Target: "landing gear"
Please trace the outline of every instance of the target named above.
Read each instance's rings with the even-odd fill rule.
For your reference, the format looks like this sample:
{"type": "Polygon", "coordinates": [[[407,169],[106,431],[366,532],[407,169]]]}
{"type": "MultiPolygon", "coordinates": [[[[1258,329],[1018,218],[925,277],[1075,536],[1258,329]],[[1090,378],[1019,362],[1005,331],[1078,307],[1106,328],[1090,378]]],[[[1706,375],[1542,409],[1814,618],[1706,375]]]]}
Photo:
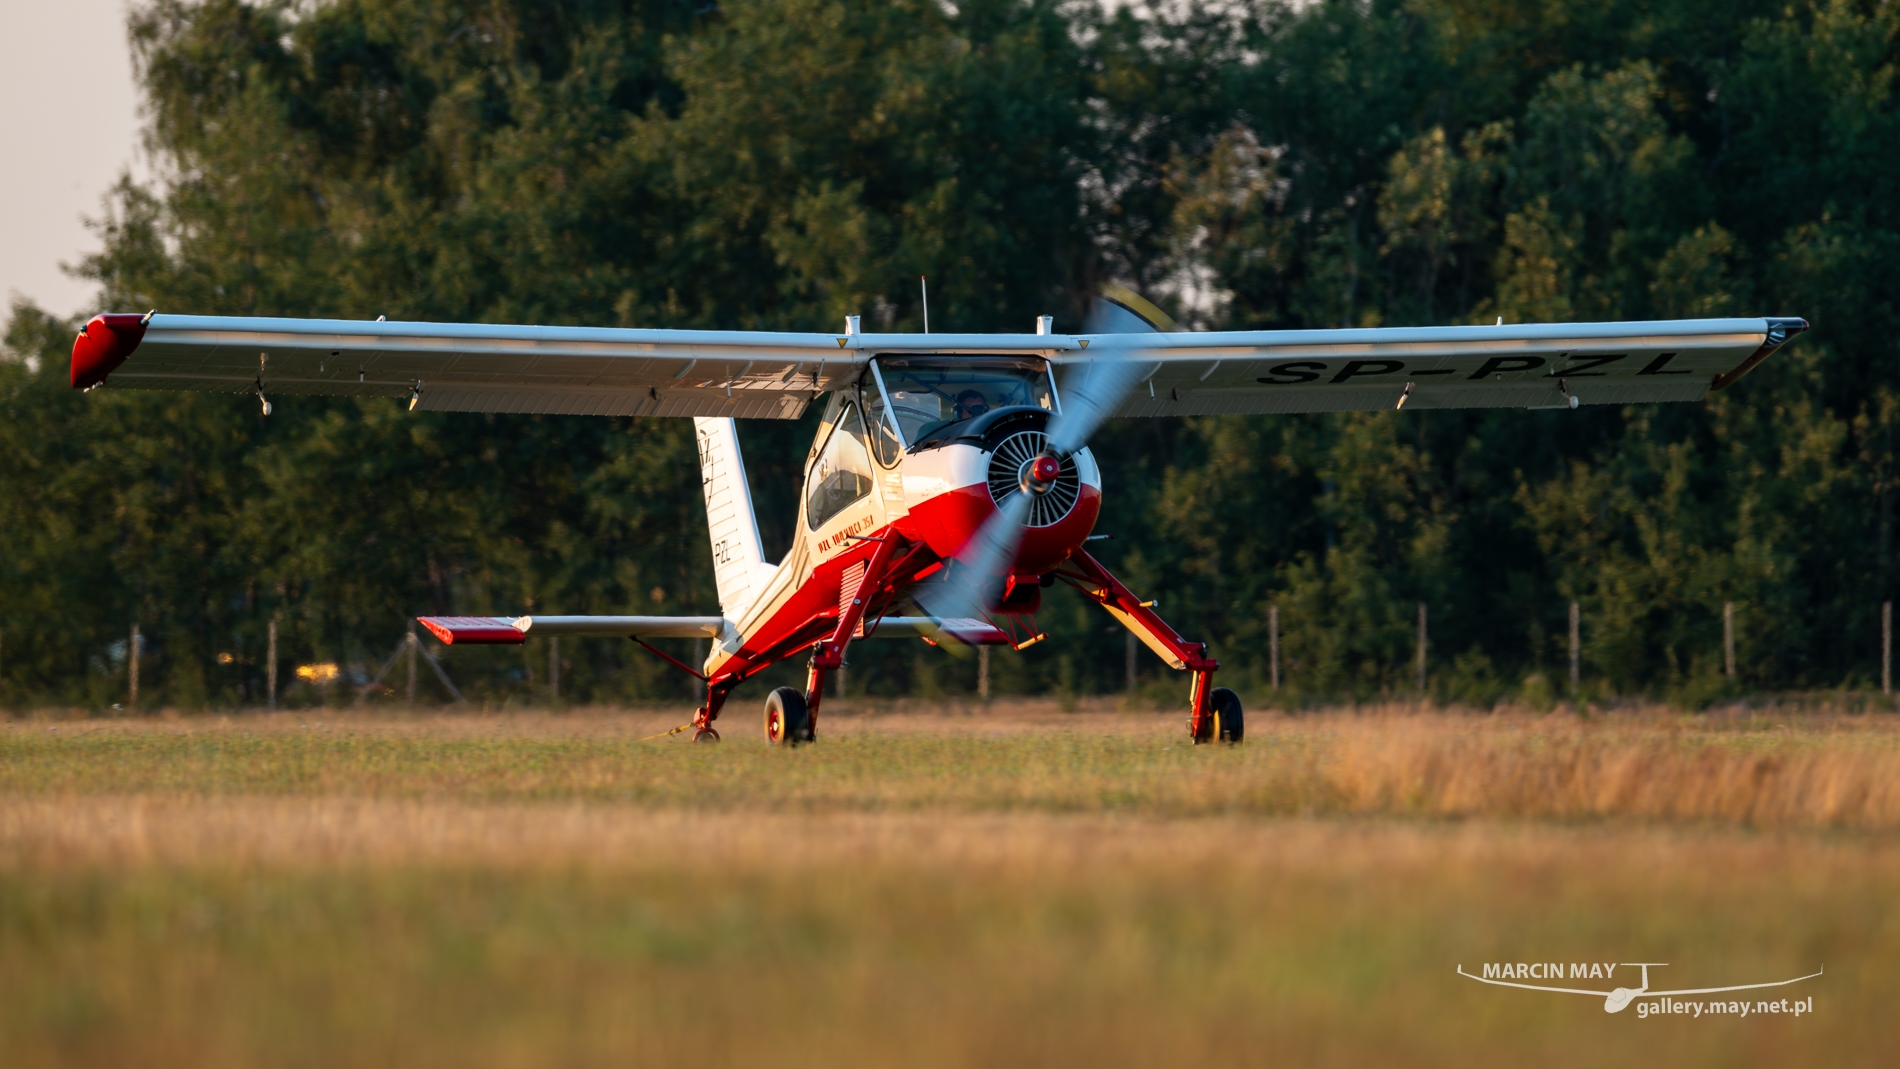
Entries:
{"type": "Polygon", "coordinates": [[[1229,688],[1220,687],[1212,689],[1207,698],[1207,715],[1200,717],[1193,739],[1197,744],[1216,741],[1230,743],[1240,743],[1244,737],[1244,714],[1241,702],[1236,693],[1229,688]]]}
{"type": "Polygon", "coordinates": [[[1141,600],[1084,550],[1077,549],[1063,567],[1050,573],[1101,605],[1160,656],[1172,668],[1193,673],[1189,706],[1188,731],[1196,744],[1217,741],[1239,743],[1244,735],[1243,713],[1237,694],[1226,688],[1213,688],[1210,680],[1220,664],[1207,656],[1207,644],[1185,640],[1153,611],[1155,602],[1141,600]]]}
{"type": "Polygon", "coordinates": [[[771,692],[765,704],[764,715],[765,738],[770,744],[791,746],[814,741],[814,731],[805,696],[795,688],[781,687],[771,692]]]}
{"type": "Polygon", "coordinates": [[[694,731],[693,740],[697,742],[721,742],[720,734],[712,725],[712,721],[716,719],[727,695],[727,687],[715,685],[708,688],[706,702],[697,710],[693,722],[694,731]]]}

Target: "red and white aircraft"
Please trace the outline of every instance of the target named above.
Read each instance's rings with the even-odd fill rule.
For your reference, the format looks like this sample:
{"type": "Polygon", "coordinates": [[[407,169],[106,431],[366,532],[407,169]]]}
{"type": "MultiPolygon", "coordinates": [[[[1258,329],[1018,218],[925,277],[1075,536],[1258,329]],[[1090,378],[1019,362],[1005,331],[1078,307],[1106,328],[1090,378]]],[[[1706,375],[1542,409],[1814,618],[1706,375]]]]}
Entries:
{"type": "Polygon", "coordinates": [[[421,410],[695,418],[720,616],[420,618],[445,643],[521,643],[536,635],[627,636],[707,683],[694,737],[717,739],[713,725],[733,687],[775,663],[809,653],[807,688],[777,688],[765,702],[765,735],[773,744],[812,741],[824,682],[855,639],[898,636],[1022,648],[1044,637],[1033,622],[1044,588],[1062,581],[1096,602],[1173,668],[1191,673],[1188,728],[1196,742],[1243,738],[1243,708],[1232,691],[1210,685],[1217,665],[1204,643],[1184,639],[1085,549],[1101,507],[1104,480],[1085,442],[1105,418],[1463,407],[1552,408],[1698,400],[1731,384],[1808,325],[1786,318],[1458,327],[1226,332],[1163,332],[1165,317],[1135,294],[1116,289],[1099,306],[1086,335],[1056,334],[1047,315],[1027,334],[865,334],[853,315],[839,334],[663,330],[106,314],[90,319],[74,345],[70,380],[76,389],[175,389],[254,393],[269,411],[271,395],[325,394],[398,397],[421,410]],[[794,547],[776,564],[764,559],[733,419],[797,419],[814,400],[826,406],[809,458],[794,547]],[[690,667],[644,642],[658,636],[711,638],[705,663],[690,667]]]}

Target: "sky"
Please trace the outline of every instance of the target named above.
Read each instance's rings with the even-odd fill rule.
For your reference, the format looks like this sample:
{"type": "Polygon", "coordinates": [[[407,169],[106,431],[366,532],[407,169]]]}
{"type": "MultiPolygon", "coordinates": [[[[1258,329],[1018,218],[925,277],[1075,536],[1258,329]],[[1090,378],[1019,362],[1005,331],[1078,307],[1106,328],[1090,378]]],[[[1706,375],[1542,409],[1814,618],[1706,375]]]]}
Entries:
{"type": "Polygon", "coordinates": [[[99,246],[81,217],[102,215],[102,196],[137,156],[139,115],[125,30],[126,0],[0,0],[0,143],[6,150],[0,157],[0,303],[23,298],[60,315],[94,311],[95,284],[65,276],[60,262],[74,262],[99,246]]]}

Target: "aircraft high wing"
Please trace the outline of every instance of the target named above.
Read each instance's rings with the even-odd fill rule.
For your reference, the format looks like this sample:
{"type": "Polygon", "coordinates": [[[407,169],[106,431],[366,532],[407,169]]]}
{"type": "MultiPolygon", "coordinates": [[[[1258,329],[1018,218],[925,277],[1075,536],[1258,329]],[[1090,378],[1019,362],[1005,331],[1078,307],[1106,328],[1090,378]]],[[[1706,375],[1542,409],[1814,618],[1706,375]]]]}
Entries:
{"type": "Polygon", "coordinates": [[[75,347],[71,383],[77,388],[170,389],[270,395],[329,394],[405,398],[421,410],[624,416],[706,416],[797,419],[810,401],[857,379],[873,356],[887,354],[1004,354],[1043,357],[1060,370],[1085,373],[1106,359],[1132,358],[1143,362],[1137,386],[1113,414],[1123,416],[1283,413],[1410,408],[1512,407],[1548,408],[1696,400],[1735,381],[1808,324],[1785,318],[1364,329],[1067,335],[1036,334],[863,334],[852,319],[840,334],[668,330],[152,315],[104,314],[90,320],[75,347]]]}
{"type": "Polygon", "coordinates": [[[1202,643],[1183,638],[1085,549],[1101,507],[1103,478],[1086,443],[1105,418],[1443,408],[1555,409],[1698,400],[1731,384],[1808,326],[1796,318],[1238,332],[1164,332],[1165,317],[1135,294],[1111,288],[1084,334],[1055,334],[1046,315],[1026,334],[865,334],[854,315],[839,334],[669,330],[101,314],[75,340],[70,379],[76,389],[173,389],[255,394],[269,414],[271,395],[327,394],[405,398],[412,410],[694,418],[720,616],[448,617],[421,619],[445,643],[517,644],[542,635],[627,637],[707,683],[695,738],[718,738],[712,725],[731,690],[774,664],[809,653],[807,688],[777,688],[766,701],[765,734],[772,743],[811,741],[825,675],[842,668],[845,649],[858,638],[915,636],[938,645],[1025,647],[1046,637],[1034,624],[1043,589],[1062,582],[1102,607],[1172,668],[1191,673],[1189,732],[1196,742],[1241,740],[1245,729],[1239,696],[1210,682],[1219,666],[1202,643]],[[764,560],[734,418],[796,418],[821,397],[826,405],[809,457],[792,548],[780,562],[764,560]],[[694,668],[645,642],[659,637],[711,639],[704,665],[694,668]]]}

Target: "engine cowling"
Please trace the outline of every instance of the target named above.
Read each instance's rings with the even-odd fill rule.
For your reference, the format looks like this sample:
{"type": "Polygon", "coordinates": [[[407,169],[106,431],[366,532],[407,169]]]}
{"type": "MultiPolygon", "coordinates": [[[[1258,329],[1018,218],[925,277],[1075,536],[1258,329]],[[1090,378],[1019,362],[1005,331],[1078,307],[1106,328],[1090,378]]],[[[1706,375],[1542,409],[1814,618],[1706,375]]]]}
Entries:
{"type": "Polygon", "coordinates": [[[1004,408],[960,428],[962,432],[905,455],[902,467],[909,517],[899,527],[909,536],[923,539],[939,556],[952,557],[962,552],[979,529],[1013,494],[1030,493],[1031,501],[1022,540],[1009,574],[1025,576],[1042,575],[1068,558],[1091,534],[1100,511],[1101,477],[1093,456],[1086,448],[1068,457],[1056,457],[1047,449],[1047,411],[1004,408]]]}

